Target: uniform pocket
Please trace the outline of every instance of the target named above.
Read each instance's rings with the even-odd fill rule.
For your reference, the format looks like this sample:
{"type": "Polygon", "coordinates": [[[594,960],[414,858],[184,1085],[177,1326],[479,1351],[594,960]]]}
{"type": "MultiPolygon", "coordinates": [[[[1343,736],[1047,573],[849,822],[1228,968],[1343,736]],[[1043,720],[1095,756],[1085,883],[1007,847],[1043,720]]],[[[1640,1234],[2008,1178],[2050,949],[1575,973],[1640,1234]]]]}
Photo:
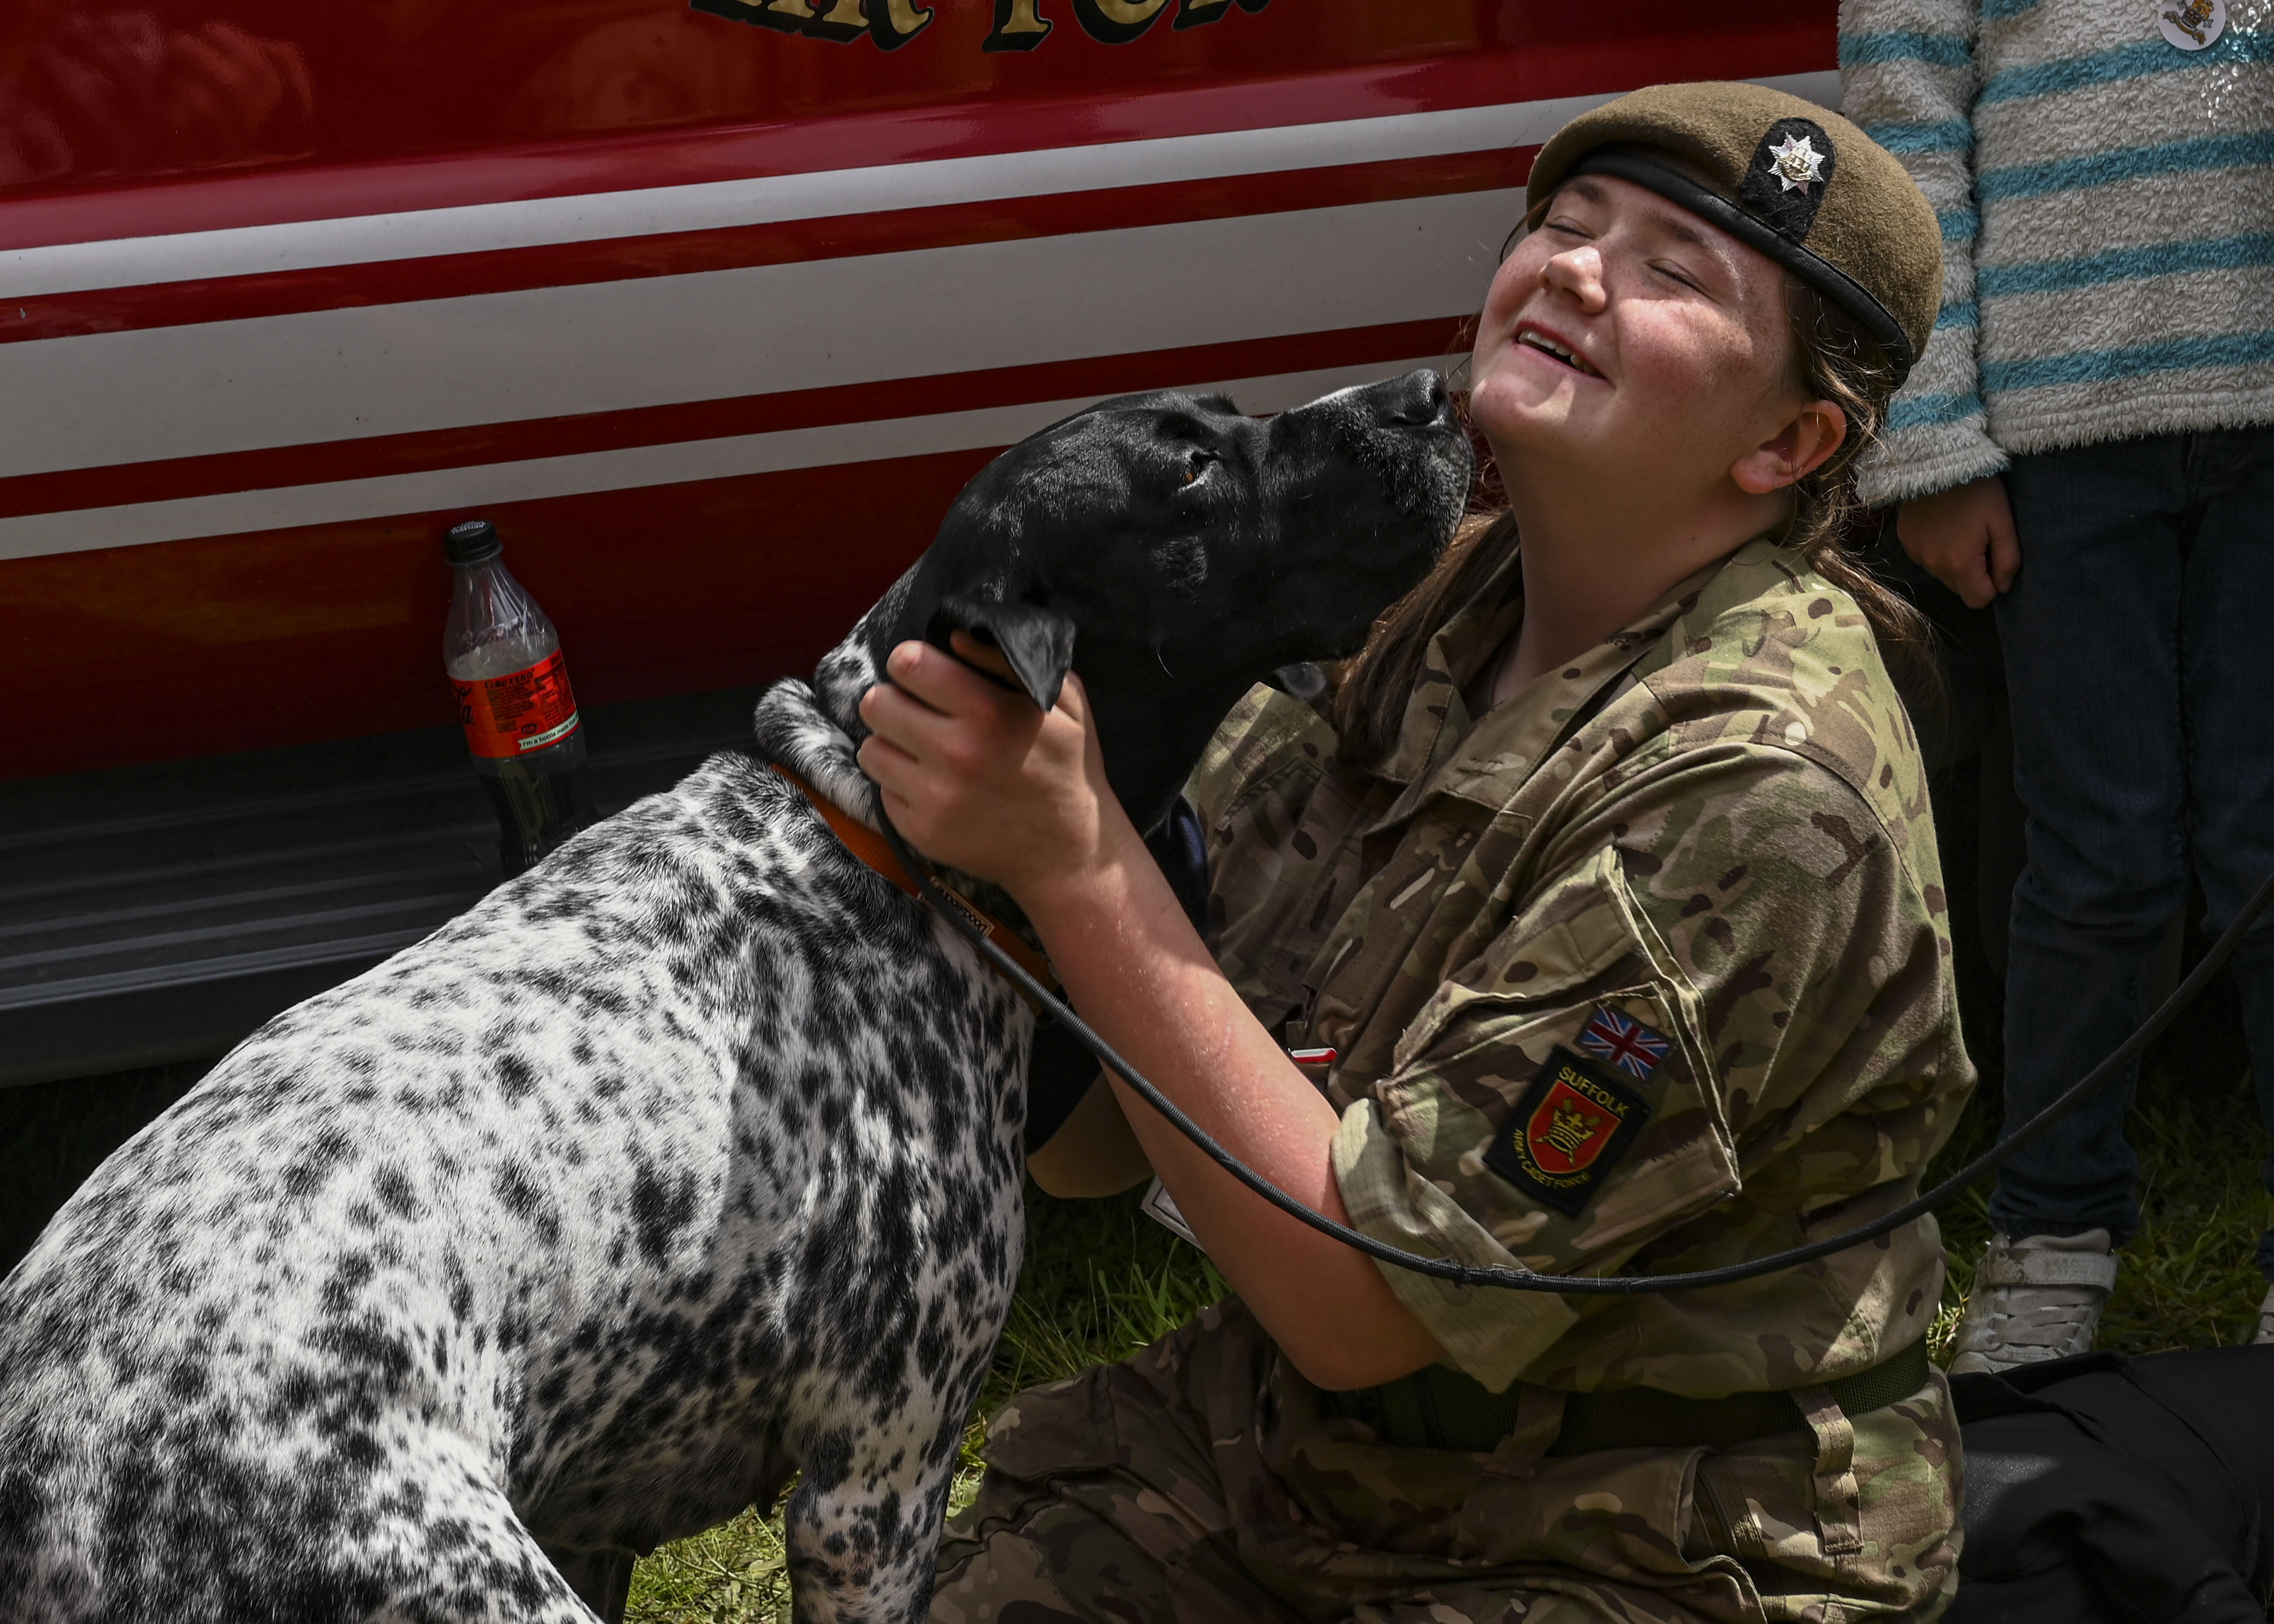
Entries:
{"type": "Polygon", "coordinates": [[[1765,1585],[1797,1607],[1814,1602],[1831,1618],[1835,1608],[1905,1614],[1925,1606],[1955,1580],[1958,1430],[1939,1372],[1920,1393],[1897,1403],[1841,1419],[1841,1447],[1828,1453],[1818,1435],[1803,1427],[1706,1455],[1699,1463],[1684,1553],[1698,1562],[1717,1554],[1735,1556],[1765,1585]]]}
{"type": "Polygon", "coordinates": [[[1113,1367],[1097,1365],[1070,1380],[1022,1391],[990,1419],[981,1458],[991,1468],[1026,1481],[1109,1470],[1123,1463],[1124,1454],[1118,1439],[1108,1383],[1113,1367]]]}

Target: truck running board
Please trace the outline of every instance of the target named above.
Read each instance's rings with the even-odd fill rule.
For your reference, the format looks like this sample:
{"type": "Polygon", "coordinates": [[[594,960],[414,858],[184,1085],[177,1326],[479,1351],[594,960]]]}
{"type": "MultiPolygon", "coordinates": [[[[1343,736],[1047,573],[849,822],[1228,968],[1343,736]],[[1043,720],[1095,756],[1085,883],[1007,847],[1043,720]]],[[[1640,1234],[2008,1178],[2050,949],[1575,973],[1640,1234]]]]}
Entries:
{"type": "MultiPolygon", "coordinates": [[[[356,974],[427,934],[482,897],[500,878],[497,823],[469,767],[457,728],[450,727],[0,785],[0,1086],[19,1086],[220,1055],[279,1011],[356,974]]],[[[587,713],[594,793],[605,816],[674,782],[712,750],[748,744],[757,688],[596,708],[587,713]]]]}

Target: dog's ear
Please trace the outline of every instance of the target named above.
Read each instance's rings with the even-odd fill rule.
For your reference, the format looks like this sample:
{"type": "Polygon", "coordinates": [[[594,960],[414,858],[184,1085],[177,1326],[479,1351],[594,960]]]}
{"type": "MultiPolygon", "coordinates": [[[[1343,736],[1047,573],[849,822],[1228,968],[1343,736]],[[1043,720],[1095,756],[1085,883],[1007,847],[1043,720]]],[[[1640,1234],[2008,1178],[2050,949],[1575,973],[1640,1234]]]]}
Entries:
{"type": "Polygon", "coordinates": [[[961,630],[1001,650],[1024,692],[1044,711],[1055,705],[1072,660],[1076,628],[1071,618],[1056,609],[1025,603],[988,601],[953,593],[944,598],[933,614],[924,640],[947,649],[951,631],[961,630]]]}

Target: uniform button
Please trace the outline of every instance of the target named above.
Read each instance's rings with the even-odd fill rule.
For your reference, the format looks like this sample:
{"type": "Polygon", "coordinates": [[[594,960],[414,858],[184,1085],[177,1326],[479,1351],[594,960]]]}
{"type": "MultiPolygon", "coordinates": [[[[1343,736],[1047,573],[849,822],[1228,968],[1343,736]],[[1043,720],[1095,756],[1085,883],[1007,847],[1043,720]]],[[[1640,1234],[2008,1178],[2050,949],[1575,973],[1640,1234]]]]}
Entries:
{"type": "Polygon", "coordinates": [[[1795,721],[1788,724],[1783,733],[1784,741],[1788,747],[1796,747],[1805,742],[1808,737],[1808,730],[1804,724],[1795,721]]]}

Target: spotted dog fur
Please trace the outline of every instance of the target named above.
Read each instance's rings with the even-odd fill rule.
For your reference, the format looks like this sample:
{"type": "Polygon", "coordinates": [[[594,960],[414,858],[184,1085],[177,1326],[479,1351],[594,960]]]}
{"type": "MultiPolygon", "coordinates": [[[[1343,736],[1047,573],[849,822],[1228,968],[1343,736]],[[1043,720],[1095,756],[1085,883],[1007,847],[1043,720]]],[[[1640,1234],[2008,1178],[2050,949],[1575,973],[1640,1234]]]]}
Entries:
{"type": "Polygon", "coordinates": [[[1275,664],[1348,647],[1382,604],[1419,575],[1457,512],[1468,455],[1434,378],[1424,373],[1256,424],[1220,402],[1163,395],[1109,403],[1016,447],[972,482],[930,550],[806,683],[779,683],[757,707],[754,755],[730,752],[585,833],[414,947],[273,1019],[94,1173],[0,1287],[0,1618],[55,1623],[592,1620],[562,1570],[584,1553],[647,1549],[772,1499],[798,1470],[785,1530],[802,1620],[906,1620],[922,1613],[958,1440],[1008,1308],[1020,1263],[1023,1071],[1031,1015],[959,936],[851,856],[769,759],[873,823],[875,793],[855,764],[856,703],[894,641],[957,624],[995,635],[1025,677],[1073,637],[1125,801],[1158,814],[1231,696],[1275,664]]]}

